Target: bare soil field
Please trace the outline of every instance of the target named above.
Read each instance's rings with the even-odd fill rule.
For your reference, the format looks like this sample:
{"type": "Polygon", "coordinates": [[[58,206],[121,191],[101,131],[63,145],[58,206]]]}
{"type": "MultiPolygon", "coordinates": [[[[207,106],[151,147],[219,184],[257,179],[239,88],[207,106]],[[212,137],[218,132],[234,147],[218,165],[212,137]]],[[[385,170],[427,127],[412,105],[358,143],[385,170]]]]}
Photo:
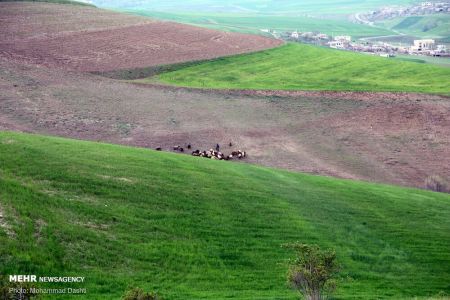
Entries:
{"type": "Polygon", "coordinates": [[[89,7],[52,4],[13,2],[15,3],[0,3],[0,56],[17,61],[27,61],[39,65],[82,71],[106,71],[150,66],[196,60],[200,60],[266,49],[280,45],[282,41],[257,36],[222,32],[169,22],[153,21],[146,18],[125,15],[89,7]]]}
{"type": "Polygon", "coordinates": [[[38,3],[28,2],[0,2],[0,22],[1,26],[0,35],[0,41],[5,42],[20,41],[24,39],[30,39],[47,38],[70,34],[76,32],[83,32],[100,30],[152,23],[152,19],[123,14],[91,7],[74,7],[71,5],[60,5],[42,2],[38,3]]]}
{"type": "Polygon", "coordinates": [[[436,175],[446,178],[450,178],[450,102],[448,97],[416,94],[300,92],[296,94],[281,94],[265,92],[192,90],[180,88],[136,85],[116,80],[79,72],[39,67],[30,63],[20,63],[2,58],[0,62],[0,130],[16,130],[152,148],[161,147],[168,152],[175,145],[192,144],[194,149],[209,149],[219,142],[224,152],[231,151],[227,144],[233,142],[233,149],[241,149],[248,152],[247,162],[325,175],[419,187],[423,187],[427,176],[436,175]]]}

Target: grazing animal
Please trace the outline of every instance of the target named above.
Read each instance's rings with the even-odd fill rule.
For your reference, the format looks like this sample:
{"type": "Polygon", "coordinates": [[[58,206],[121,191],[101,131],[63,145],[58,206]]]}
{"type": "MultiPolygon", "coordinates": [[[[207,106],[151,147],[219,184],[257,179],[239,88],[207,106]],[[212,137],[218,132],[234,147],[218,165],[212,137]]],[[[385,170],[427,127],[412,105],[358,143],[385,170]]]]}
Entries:
{"type": "Polygon", "coordinates": [[[188,144],[187,147],[187,149],[191,149],[191,144],[188,144]]]}
{"type": "Polygon", "coordinates": [[[162,149],[163,148],[160,147],[156,148],[156,151],[162,151],[162,149]]]}
{"type": "Polygon", "coordinates": [[[229,147],[232,147],[233,145],[231,141],[229,144],[229,147]]]}
{"type": "Polygon", "coordinates": [[[184,148],[180,147],[179,150],[180,152],[184,152],[184,148]]]}
{"type": "Polygon", "coordinates": [[[180,149],[180,146],[178,145],[176,146],[174,146],[173,149],[174,150],[176,151],[180,149]]]}
{"type": "Polygon", "coordinates": [[[219,151],[220,149],[220,145],[218,144],[216,144],[216,151],[219,151]]]}

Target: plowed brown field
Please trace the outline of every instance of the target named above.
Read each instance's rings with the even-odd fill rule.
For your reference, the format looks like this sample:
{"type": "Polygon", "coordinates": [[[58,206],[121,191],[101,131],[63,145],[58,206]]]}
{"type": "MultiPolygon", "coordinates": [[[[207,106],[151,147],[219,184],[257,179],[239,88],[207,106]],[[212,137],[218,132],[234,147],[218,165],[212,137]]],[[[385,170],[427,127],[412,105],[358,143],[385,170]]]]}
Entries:
{"type": "Polygon", "coordinates": [[[33,3],[19,3],[0,3],[0,56],[15,60],[25,60],[36,64],[82,71],[104,71],[133,68],[204,59],[260,50],[280,45],[281,41],[257,36],[222,32],[169,22],[149,21],[149,19],[110,12],[94,8],[65,5],[33,3]]]}

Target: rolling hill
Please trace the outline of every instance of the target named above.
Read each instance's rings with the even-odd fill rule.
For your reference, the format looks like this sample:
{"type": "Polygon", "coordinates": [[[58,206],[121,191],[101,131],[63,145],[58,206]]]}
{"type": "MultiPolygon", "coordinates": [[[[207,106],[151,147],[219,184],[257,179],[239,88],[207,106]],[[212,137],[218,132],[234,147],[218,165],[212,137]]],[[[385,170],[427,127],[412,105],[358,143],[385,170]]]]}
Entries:
{"type": "MultiPolygon", "coordinates": [[[[0,132],[0,274],[21,274],[86,276],[87,295],[78,295],[77,299],[117,299],[128,287],[137,286],[157,292],[165,299],[295,299],[284,283],[287,259],[292,255],[279,246],[284,243],[298,241],[336,248],[341,270],[337,299],[419,298],[449,293],[450,257],[448,250],[450,243],[450,195],[404,188],[308,175],[230,162],[215,161],[142,149],[10,132],[0,132]]],[[[51,299],[67,299],[55,294],[51,299]]]]}
{"type": "Polygon", "coordinates": [[[270,29],[279,32],[298,30],[304,32],[321,32],[330,35],[350,35],[354,38],[376,36],[384,36],[394,34],[393,32],[387,29],[356,24],[344,19],[328,19],[303,16],[298,16],[286,15],[288,16],[241,13],[237,14],[215,13],[193,13],[195,12],[178,13],[158,12],[139,9],[133,10],[125,10],[125,12],[158,19],[167,20],[215,29],[226,31],[251,33],[262,35],[261,29],[270,29]]]}
{"type": "Polygon", "coordinates": [[[437,15],[416,16],[404,17],[400,17],[392,19],[377,23],[377,25],[407,35],[412,36],[419,38],[422,37],[447,40],[450,38],[450,18],[448,14],[435,14],[437,15]]]}
{"type": "MultiPolygon", "coordinates": [[[[161,82],[182,86],[201,88],[240,89],[280,90],[323,90],[346,91],[385,91],[435,93],[450,94],[450,69],[444,67],[406,62],[343,51],[298,44],[289,44],[279,48],[251,54],[218,59],[197,64],[161,74],[157,77],[161,82]]],[[[154,77],[140,82],[152,81],[154,77]]]]}
{"type": "Polygon", "coordinates": [[[354,12],[366,11],[377,8],[381,6],[397,4],[407,4],[411,2],[410,0],[396,0],[392,1],[380,0],[371,0],[365,1],[349,0],[345,1],[337,0],[320,0],[316,1],[310,0],[301,1],[295,0],[285,0],[281,1],[273,0],[227,0],[223,1],[215,0],[191,0],[185,1],[177,0],[159,1],[153,0],[149,1],[129,0],[93,0],[93,3],[102,7],[126,9],[143,9],[155,11],[176,12],[207,12],[258,13],[281,14],[285,15],[306,14],[318,15],[322,14],[335,15],[347,15],[354,12]]]}

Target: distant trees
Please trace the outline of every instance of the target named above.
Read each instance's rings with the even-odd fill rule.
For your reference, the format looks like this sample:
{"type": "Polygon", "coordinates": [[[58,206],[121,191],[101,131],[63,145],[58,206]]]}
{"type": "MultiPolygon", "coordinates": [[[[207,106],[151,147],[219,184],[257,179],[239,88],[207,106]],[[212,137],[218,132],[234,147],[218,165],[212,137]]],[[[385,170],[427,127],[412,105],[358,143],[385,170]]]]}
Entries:
{"type": "Polygon", "coordinates": [[[294,250],[296,254],[295,259],[291,260],[287,278],[288,284],[293,288],[300,292],[307,300],[320,300],[327,299],[334,291],[336,287],[336,281],[333,279],[339,270],[336,260],[336,253],[333,249],[322,250],[316,245],[312,245],[297,243],[284,245],[284,247],[294,250]]]}
{"type": "Polygon", "coordinates": [[[124,300],[162,300],[162,298],[161,298],[155,293],[144,292],[144,290],[140,288],[133,288],[125,293],[125,295],[121,298],[124,300]]]}

